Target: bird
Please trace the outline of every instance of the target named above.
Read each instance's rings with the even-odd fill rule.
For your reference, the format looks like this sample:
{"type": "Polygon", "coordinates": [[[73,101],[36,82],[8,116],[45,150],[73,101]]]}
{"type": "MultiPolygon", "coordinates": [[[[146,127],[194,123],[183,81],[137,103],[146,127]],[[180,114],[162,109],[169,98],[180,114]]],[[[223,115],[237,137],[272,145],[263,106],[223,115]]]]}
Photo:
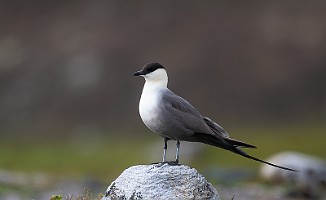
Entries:
{"type": "Polygon", "coordinates": [[[139,114],[143,122],[151,131],[156,133],[162,137],[164,141],[162,163],[166,163],[167,142],[170,140],[176,140],[176,151],[175,160],[167,163],[179,165],[179,157],[180,141],[195,142],[203,143],[224,149],[240,155],[247,158],[275,167],[291,171],[296,171],[296,170],[281,166],[259,159],[248,154],[241,148],[256,148],[256,146],[231,138],[229,134],[218,124],[209,118],[201,115],[198,110],[186,100],[172,92],[167,86],[168,82],[168,76],[165,67],[159,63],[155,62],[151,63],[145,64],[141,70],[135,72],[133,75],[143,77],[145,81],[139,103],[139,114]]]}

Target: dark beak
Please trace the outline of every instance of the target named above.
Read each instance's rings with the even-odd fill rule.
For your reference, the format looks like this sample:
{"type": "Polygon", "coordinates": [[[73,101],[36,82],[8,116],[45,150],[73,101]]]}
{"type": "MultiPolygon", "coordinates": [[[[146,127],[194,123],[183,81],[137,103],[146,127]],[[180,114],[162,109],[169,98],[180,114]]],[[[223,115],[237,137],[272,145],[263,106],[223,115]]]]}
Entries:
{"type": "Polygon", "coordinates": [[[136,72],[132,75],[135,76],[140,76],[145,75],[143,71],[141,70],[136,72]]]}

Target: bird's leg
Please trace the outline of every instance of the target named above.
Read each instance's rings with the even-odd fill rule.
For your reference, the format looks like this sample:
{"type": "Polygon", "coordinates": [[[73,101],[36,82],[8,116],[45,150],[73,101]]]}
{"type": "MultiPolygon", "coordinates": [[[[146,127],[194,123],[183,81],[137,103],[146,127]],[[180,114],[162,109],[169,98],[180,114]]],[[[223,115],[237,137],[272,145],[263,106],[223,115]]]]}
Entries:
{"type": "Polygon", "coordinates": [[[164,163],[166,160],[167,144],[168,138],[164,138],[164,146],[163,157],[162,162],[164,163]]]}
{"type": "Polygon", "coordinates": [[[177,146],[176,151],[176,160],[175,161],[177,165],[179,162],[179,155],[180,141],[178,140],[177,139],[176,148],[177,146]]]}

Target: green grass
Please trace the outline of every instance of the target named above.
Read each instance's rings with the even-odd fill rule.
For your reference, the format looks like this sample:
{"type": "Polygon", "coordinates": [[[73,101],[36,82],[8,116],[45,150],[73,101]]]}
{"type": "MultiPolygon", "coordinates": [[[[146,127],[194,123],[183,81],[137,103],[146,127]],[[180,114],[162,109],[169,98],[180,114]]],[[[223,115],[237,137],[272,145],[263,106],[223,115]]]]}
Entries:
{"type": "MultiPolygon", "coordinates": [[[[54,174],[60,176],[74,176],[78,177],[89,176],[101,179],[107,181],[116,177],[126,168],[132,165],[143,164],[153,162],[147,158],[148,144],[159,137],[154,134],[150,134],[146,130],[144,135],[134,131],[133,135],[129,134],[113,134],[104,137],[86,138],[77,140],[73,139],[31,139],[2,139],[0,142],[0,169],[4,169],[28,172],[42,172],[54,174]]],[[[296,125],[279,127],[260,127],[255,129],[241,128],[235,130],[229,131],[233,137],[258,146],[258,149],[246,150],[252,155],[263,159],[275,153],[288,150],[292,150],[315,155],[324,158],[326,150],[325,142],[326,140],[326,128],[324,125],[300,124],[296,125]]],[[[232,153],[209,146],[205,146],[204,150],[201,155],[197,156],[190,165],[196,168],[200,171],[205,169],[207,166],[252,167],[256,168],[259,167],[259,163],[240,157],[232,153]]],[[[158,161],[162,154],[158,154],[158,161]]]]}
{"type": "Polygon", "coordinates": [[[115,136],[88,140],[83,141],[61,140],[54,140],[48,141],[46,140],[34,142],[33,140],[2,140],[0,143],[0,168],[5,169],[28,172],[48,172],[53,174],[65,176],[66,175],[80,177],[80,176],[107,177],[117,176],[126,167],[140,163],[145,163],[145,155],[143,155],[143,150],[139,144],[135,142],[138,139],[124,135],[121,137],[115,136]]]}

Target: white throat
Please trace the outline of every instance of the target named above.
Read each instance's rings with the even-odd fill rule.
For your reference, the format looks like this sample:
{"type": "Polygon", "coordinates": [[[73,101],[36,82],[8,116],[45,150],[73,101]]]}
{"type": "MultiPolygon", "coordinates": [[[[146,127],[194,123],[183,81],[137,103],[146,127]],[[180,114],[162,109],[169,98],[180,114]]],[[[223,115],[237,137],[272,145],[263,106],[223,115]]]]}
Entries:
{"type": "Polygon", "coordinates": [[[165,70],[166,69],[158,69],[153,72],[146,75],[144,75],[145,81],[146,81],[144,85],[142,93],[141,100],[144,100],[144,98],[148,98],[149,99],[153,98],[154,95],[156,99],[156,96],[160,94],[162,89],[166,89],[167,88],[168,78],[167,74],[165,70]]]}
{"type": "Polygon", "coordinates": [[[158,87],[167,87],[168,79],[167,73],[165,69],[158,69],[148,74],[144,75],[144,77],[146,81],[145,86],[146,84],[151,85],[156,85],[158,87]]]}
{"type": "Polygon", "coordinates": [[[142,93],[141,97],[141,101],[145,101],[148,103],[152,103],[149,101],[157,101],[157,96],[159,96],[162,90],[166,89],[167,88],[168,78],[167,74],[165,70],[166,69],[157,69],[157,70],[151,73],[144,76],[145,80],[145,82],[142,93]],[[155,100],[153,99],[154,97],[155,99],[155,100]]]}

